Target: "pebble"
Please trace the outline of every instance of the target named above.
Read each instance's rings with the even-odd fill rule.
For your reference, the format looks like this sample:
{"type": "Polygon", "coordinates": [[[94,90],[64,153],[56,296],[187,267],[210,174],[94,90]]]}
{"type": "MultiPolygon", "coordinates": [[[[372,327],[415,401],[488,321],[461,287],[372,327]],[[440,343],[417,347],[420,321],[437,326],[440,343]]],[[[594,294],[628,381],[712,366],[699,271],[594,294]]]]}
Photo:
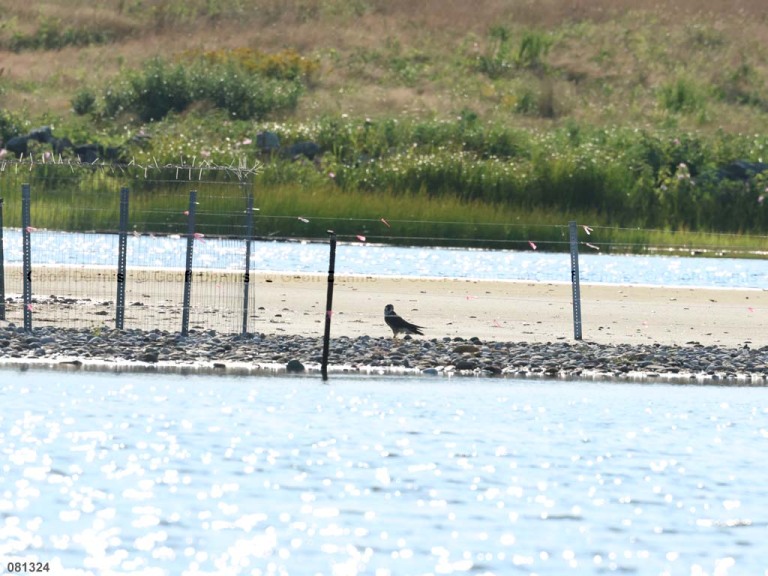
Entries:
{"type": "MultiPolygon", "coordinates": [[[[408,337],[397,339],[365,336],[353,338],[343,337],[332,338],[330,349],[330,370],[404,374],[529,377],[568,379],[606,379],[655,378],[665,380],[736,380],[768,386],[768,346],[753,349],[747,344],[737,348],[706,346],[693,342],[681,346],[659,345],[597,344],[584,341],[544,343],[482,341],[477,337],[466,340],[445,338],[427,340],[408,337]]],[[[290,335],[247,334],[219,334],[209,330],[191,332],[183,338],[177,332],[130,330],[103,330],[97,333],[90,329],[39,327],[28,333],[7,321],[0,329],[0,362],[23,364],[29,360],[70,367],[81,367],[84,361],[148,368],[159,363],[182,370],[191,366],[212,368],[219,372],[238,365],[289,372],[318,372],[322,355],[322,338],[290,335]]]]}

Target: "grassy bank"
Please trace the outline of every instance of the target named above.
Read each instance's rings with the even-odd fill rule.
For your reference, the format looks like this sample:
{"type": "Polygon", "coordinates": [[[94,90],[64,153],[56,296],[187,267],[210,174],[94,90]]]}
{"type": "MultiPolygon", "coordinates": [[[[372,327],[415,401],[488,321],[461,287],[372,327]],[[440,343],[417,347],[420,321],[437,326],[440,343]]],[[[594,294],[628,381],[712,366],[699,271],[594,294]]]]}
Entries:
{"type": "MultiPolygon", "coordinates": [[[[5,142],[40,125],[51,125],[55,136],[121,148],[124,163],[145,166],[212,163],[226,166],[264,164],[259,174],[248,180],[259,206],[258,228],[266,236],[323,236],[328,226],[380,241],[485,245],[563,247],[561,225],[572,219],[591,224],[611,246],[640,251],[650,245],[763,250],[768,223],[765,175],[723,176],[736,160],[758,165],[768,159],[768,138],[754,130],[768,121],[768,100],[763,96],[768,75],[768,6],[754,0],[725,5],[711,1],[659,2],[640,8],[628,0],[550,0],[537,4],[483,0],[474,4],[428,0],[418,10],[399,0],[278,2],[142,1],[51,1],[34,9],[0,0],[5,17],[1,30],[0,137],[5,142]],[[321,147],[322,159],[313,163],[261,156],[254,143],[257,131],[273,130],[285,146],[310,139],[321,147]]],[[[42,226],[108,230],[114,213],[76,208],[99,204],[98,190],[115,190],[125,182],[137,192],[133,220],[138,227],[159,232],[175,230],[183,193],[175,175],[152,182],[140,171],[130,177],[110,172],[55,174],[35,166],[28,177],[41,187],[55,187],[37,209],[42,226]]],[[[218,181],[211,189],[210,231],[224,232],[233,215],[241,212],[242,185],[218,181]]],[[[0,176],[11,222],[17,181],[10,165],[0,176]]],[[[31,141],[29,153],[37,157],[51,151],[50,145],[31,141]]]]}
{"type": "Polygon", "coordinates": [[[538,208],[516,209],[508,205],[463,199],[453,195],[432,195],[426,192],[407,193],[345,191],[328,179],[311,185],[263,183],[267,171],[242,180],[233,172],[198,171],[199,178],[191,181],[174,169],[157,171],[134,168],[117,171],[107,168],[76,169],[76,177],[71,166],[37,166],[31,170],[7,170],[0,174],[5,227],[21,227],[21,184],[30,183],[32,199],[31,218],[33,228],[83,231],[116,232],[119,228],[119,189],[126,186],[130,191],[129,231],[137,234],[183,234],[187,233],[190,190],[197,190],[195,231],[208,236],[244,237],[247,229],[246,211],[249,194],[254,200],[253,234],[256,238],[324,240],[328,230],[334,230],[342,240],[407,245],[438,245],[549,251],[567,251],[569,246],[568,221],[579,223],[579,237],[585,251],[722,256],[763,257],[768,251],[768,239],[765,235],[718,233],[616,226],[597,211],[575,210],[564,212],[538,208]]]}

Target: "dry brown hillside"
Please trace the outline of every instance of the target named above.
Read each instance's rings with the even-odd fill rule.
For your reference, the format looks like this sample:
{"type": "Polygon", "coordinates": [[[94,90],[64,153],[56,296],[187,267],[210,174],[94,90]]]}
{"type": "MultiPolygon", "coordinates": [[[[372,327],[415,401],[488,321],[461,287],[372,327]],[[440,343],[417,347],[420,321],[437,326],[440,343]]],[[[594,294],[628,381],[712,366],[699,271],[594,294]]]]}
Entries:
{"type": "Polygon", "coordinates": [[[330,113],[371,116],[408,114],[440,117],[468,108],[487,116],[530,123],[572,120],[600,123],[632,122],[640,123],[664,120],[658,109],[660,90],[675,90],[678,84],[703,101],[681,121],[696,126],[749,130],[768,108],[762,96],[768,74],[768,3],[761,0],[661,0],[639,6],[635,0],[275,0],[221,2],[197,0],[57,0],[21,3],[14,0],[0,0],[0,96],[3,107],[32,117],[68,115],[73,95],[85,85],[101,91],[125,68],[137,67],[153,55],[173,56],[187,49],[204,50],[243,47],[273,52],[289,48],[317,61],[321,69],[294,116],[299,120],[330,113]],[[493,58],[499,47],[493,28],[507,31],[510,55],[518,54],[525,34],[533,32],[549,42],[543,62],[547,68],[519,67],[495,79],[479,72],[474,64],[480,57],[493,58]],[[534,99],[533,105],[525,109],[526,98],[534,99]]]}

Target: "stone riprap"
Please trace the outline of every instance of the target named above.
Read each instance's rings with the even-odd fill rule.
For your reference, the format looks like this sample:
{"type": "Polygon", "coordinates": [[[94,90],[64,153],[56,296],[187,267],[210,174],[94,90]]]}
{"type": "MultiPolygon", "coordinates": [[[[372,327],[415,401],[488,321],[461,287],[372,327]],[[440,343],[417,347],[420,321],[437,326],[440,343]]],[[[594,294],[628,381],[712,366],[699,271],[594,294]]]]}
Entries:
{"type": "MultiPolygon", "coordinates": [[[[478,338],[400,339],[360,336],[335,338],[331,340],[329,363],[333,372],[529,377],[568,379],[634,379],[730,381],[754,385],[768,384],[768,348],[704,346],[692,341],[684,346],[658,345],[608,345],[582,341],[541,343],[482,341],[478,338]]],[[[257,373],[264,372],[311,373],[319,370],[322,353],[322,337],[258,334],[238,335],[220,334],[213,331],[191,331],[185,338],[178,333],[162,331],[37,328],[28,333],[20,327],[7,323],[0,330],[0,363],[24,366],[37,365],[75,369],[100,369],[148,371],[207,371],[223,373],[257,373]]]]}

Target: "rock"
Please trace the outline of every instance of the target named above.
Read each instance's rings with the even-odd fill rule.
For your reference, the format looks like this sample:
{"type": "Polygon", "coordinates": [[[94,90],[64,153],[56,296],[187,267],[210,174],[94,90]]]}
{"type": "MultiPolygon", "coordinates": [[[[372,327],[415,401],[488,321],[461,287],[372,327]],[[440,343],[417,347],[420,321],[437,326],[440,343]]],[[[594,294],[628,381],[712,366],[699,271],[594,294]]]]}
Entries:
{"type": "Polygon", "coordinates": [[[473,354],[480,351],[480,347],[470,344],[461,344],[453,347],[453,352],[458,354],[469,353],[473,354]]]}
{"type": "Polygon", "coordinates": [[[287,362],[286,367],[286,371],[289,373],[300,373],[305,371],[305,366],[297,359],[292,359],[287,362]]]}
{"type": "Polygon", "coordinates": [[[159,351],[155,349],[147,349],[137,358],[141,361],[150,363],[154,363],[158,362],[159,358],[159,351]]]}
{"type": "MultiPolygon", "coordinates": [[[[337,337],[332,342],[333,357],[358,369],[375,367],[393,371],[427,375],[458,373],[490,376],[498,374],[509,377],[583,378],[589,379],[606,377],[619,380],[657,375],[664,378],[759,382],[762,386],[768,379],[768,347],[733,348],[702,346],[694,341],[684,346],[648,345],[603,345],[592,343],[482,342],[444,337],[423,341],[364,336],[360,338],[337,337]]],[[[89,361],[153,364],[161,360],[178,365],[180,372],[202,362],[222,373],[233,363],[252,365],[280,363],[289,373],[311,371],[298,358],[320,364],[321,337],[313,336],[263,334],[223,334],[208,330],[191,330],[188,336],[182,338],[178,333],[158,330],[102,330],[97,338],[92,328],[35,328],[31,333],[12,325],[0,326],[0,358],[21,362],[30,357],[59,362],[59,358],[77,359],[61,366],[76,366],[89,361]]]]}
{"type": "Polygon", "coordinates": [[[457,370],[473,370],[478,367],[478,363],[472,359],[462,359],[457,361],[454,365],[457,370]]]}

